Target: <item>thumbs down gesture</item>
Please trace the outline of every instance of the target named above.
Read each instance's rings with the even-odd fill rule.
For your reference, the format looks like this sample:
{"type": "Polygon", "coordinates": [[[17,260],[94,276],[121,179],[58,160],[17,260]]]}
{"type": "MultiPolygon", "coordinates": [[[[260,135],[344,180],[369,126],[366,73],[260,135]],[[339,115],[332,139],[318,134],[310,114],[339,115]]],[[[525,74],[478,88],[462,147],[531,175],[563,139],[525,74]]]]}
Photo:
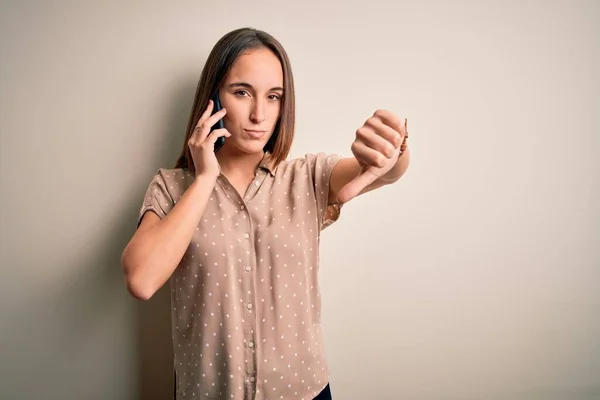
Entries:
{"type": "Polygon", "coordinates": [[[355,139],[351,146],[351,150],[361,167],[359,174],[339,191],[337,200],[341,204],[345,203],[360,194],[362,190],[390,171],[396,164],[401,153],[406,149],[407,127],[407,120],[400,118],[392,112],[385,110],[377,110],[356,132],[355,139]]]}

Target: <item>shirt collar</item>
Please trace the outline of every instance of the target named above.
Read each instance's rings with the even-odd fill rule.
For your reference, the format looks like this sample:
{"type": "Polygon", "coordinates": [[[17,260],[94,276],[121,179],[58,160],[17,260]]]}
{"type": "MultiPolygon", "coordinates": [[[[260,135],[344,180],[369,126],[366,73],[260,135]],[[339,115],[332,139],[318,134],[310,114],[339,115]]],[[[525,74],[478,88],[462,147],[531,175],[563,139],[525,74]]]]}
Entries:
{"type": "Polygon", "coordinates": [[[260,163],[259,168],[263,169],[269,172],[272,177],[273,175],[274,177],[276,168],[273,164],[272,154],[269,152],[265,152],[265,153],[260,163]]]}

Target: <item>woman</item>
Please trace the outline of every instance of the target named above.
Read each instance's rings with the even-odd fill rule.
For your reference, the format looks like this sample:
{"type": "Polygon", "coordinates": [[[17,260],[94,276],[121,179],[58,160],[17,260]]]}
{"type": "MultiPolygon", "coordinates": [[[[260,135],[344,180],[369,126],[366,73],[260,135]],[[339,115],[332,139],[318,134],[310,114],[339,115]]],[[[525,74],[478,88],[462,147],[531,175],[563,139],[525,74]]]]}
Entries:
{"type": "Polygon", "coordinates": [[[354,157],[345,158],[319,153],[286,161],[294,137],[295,105],[293,76],[287,54],[278,41],[263,31],[245,28],[230,32],[220,39],[211,52],[200,77],[183,149],[174,169],[159,169],[149,186],[139,215],[137,231],[123,252],[122,261],[128,289],[138,299],[146,300],[170,279],[172,310],[172,328],[177,399],[331,399],[328,382],[329,374],[323,346],[318,279],[320,231],[339,218],[340,206],[358,195],[398,180],[407,169],[409,156],[406,146],[406,123],[390,112],[378,111],[358,129],[351,147],[354,157]],[[219,94],[223,110],[213,113],[212,95],[219,94]],[[215,152],[215,142],[225,137],[225,144],[215,152]],[[210,130],[221,119],[225,128],[210,130]]]}

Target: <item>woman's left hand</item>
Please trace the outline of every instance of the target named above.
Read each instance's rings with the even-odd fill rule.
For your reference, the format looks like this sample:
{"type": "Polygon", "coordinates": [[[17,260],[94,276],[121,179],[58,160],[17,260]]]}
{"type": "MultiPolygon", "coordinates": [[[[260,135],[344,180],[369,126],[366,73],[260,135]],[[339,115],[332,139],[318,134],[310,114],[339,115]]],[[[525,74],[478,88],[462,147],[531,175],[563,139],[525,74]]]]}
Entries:
{"type": "Polygon", "coordinates": [[[344,203],[356,196],[365,188],[392,169],[396,163],[401,152],[406,147],[405,140],[407,136],[406,125],[406,119],[402,119],[390,111],[378,110],[356,131],[356,137],[350,149],[361,166],[361,173],[339,191],[338,201],[344,203]]]}

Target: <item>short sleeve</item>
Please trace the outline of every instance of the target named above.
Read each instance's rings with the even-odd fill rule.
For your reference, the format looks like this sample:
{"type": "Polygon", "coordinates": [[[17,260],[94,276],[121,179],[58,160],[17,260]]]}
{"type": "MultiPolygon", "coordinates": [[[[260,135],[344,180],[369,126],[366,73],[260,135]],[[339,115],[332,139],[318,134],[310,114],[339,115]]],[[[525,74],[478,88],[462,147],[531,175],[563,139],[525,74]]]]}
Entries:
{"type": "Polygon", "coordinates": [[[341,205],[337,204],[330,204],[329,194],[330,186],[330,180],[333,169],[337,163],[342,157],[336,154],[316,153],[318,154],[308,154],[305,156],[309,167],[316,198],[317,207],[319,214],[319,224],[321,231],[339,219],[341,209],[341,205]]]}
{"type": "Polygon", "coordinates": [[[172,198],[167,189],[167,185],[165,179],[165,172],[163,169],[159,169],[148,186],[138,217],[137,224],[138,228],[145,212],[150,210],[155,212],[162,220],[173,207],[174,203],[172,198]]]}

